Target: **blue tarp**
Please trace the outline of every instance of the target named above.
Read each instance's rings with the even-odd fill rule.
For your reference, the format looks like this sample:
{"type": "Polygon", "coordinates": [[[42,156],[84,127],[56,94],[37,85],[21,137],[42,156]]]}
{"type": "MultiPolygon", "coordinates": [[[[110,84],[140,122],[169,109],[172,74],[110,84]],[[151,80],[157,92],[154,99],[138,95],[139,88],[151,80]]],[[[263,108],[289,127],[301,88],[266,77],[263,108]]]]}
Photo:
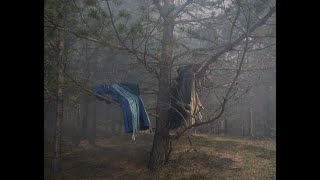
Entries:
{"type": "MultiPolygon", "coordinates": [[[[123,113],[123,118],[125,130],[126,133],[131,133],[133,132],[132,119],[132,115],[133,115],[130,108],[128,100],[117,92],[112,86],[112,84],[101,84],[97,85],[94,85],[92,88],[93,91],[98,94],[102,96],[111,95],[114,102],[119,102],[123,113]]],[[[115,85],[117,85],[121,87],[138,98],[139,104],[139,106],[137,114],[139,115],[138,120],[139,118],[139,125],[138,130],[144,130],[148,129],[150,125],[149,123],[150,121],[142,100],[139,95],[140,95],[140,90],[138,84],[132,83],[119,83],[115,85]]],[[[100,100],[104,100],[99,98],[98,98],[100,100]]]]}

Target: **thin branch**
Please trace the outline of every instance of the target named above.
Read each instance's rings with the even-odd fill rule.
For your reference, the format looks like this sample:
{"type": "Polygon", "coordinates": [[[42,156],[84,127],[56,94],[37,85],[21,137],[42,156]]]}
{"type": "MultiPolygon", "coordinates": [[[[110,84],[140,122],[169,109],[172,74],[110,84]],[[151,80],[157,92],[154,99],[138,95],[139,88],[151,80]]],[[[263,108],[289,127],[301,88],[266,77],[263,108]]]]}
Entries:
{"type": "Polygon", "coordinates": [[[248,42],[249,28],[247,28],[246,38],[244,50],[236,75],[233,80],[224,98],[223,97],[223,101],[218,109],[222,109],[221,110],[218,115],[213,118],[209,120],[196,123],[183,129],[174,136],[173,135],[172,139],[176,139],[180,138],[183,133],[192,128],[195,127],[206,124],[210,123],[220,118],[225,110],[226,103],[235,95],[235,93],[231,96],[229,97],[230,94],[232,89],[236,82],[240,74],[242,65],[244,61],[245,57],[248,47],[248,42]]]}
{"type": "Polygon", "coordinates": [[[57,64],[58,62],[58,67],[62,69],[64,74],[67,75],[68,78],[78,86],[85,91],[88,92],[88,93],[103,99],[105,100],[113,103],[118,105],[120,104],[116,102],[111,99],[113,98],[102,96],[99,94],[98,94],[87,88],[83,85],[82,85],[76,80],[68,73],[67,73],[63,67],[63,66],[56,58],[57,64]]]}
{"type": "Polygon", "coordinates": [[[248,29],[247,34],[244,34],[232,43],[231,43],[221,50],[216,53],[210,60],[208,60],[200,70],[197,75],[197,79],[198,78],[204,75],[206,71],[209,67],[209,65],[217,61],[220,56],[229,51],[232,50],[233,47],[237,45],[251,33],[264,24],[273,14],[276,10],[276,6],[270,9],[270,10],[262,19],[250,28],[248,29]]]}
{"type": "MultiPolygon", "coordinates": [[[[156,70],[152,67],[148,65],[145,58],[143,60],[137,53],[136,54],[137,50],[133,48],[131,49],[125,45],[125,44],[121,38],[114,23],[113,16],[109,3],[109,0],[105,0],[107,4],[109,13],[110,14],[111,24],[115,32],[117,38],[120,43],[124,48],[125,49],[130,53],[136,57],[139,62],[140,62],[145,66],[146,70],[157,75],[157,77],[159,76],[156,70]]],[[[144,52],[144,54],[143,52],[144,58],[146,53],[144,52]]],[[[132,41],[133,43],[133,40],[132,41]]]]}
{"type": "Polygon", "coordinates": [[[233,30],[237,20],[240,14],[240,6],[238,6],[235,19],[234,20],[232,23],[231,29],[230,32],[229,39],[228,43],[231,43],[232,36],[233,34],[233,30]]]}
{"type": "Polygon", "coordinates": [[[44,25],[44,27],[56,29],[64,31],[72,34],[79,38],[80,38],[91,41],[110,48],[119,50],[124,51],[124,50],[136,56],[141,63],[141,58],[136,54],[139,54],[147,56],[156,60],[159,61],[159,58],[156,56],[155,55],[144,52],[142,52],[136,49],[132,50],[130,49],[126,46],[122,46],[111,44],[106,41],[102,41],[99,39],[93,38],[89,36],[82,35],[68,28],[61,26],[53,21],[51,21],[47,20],[53,25],[44,25]]]}
{"type": "Polygon", "coordinates": [[[177,17],[177,16],[187,8],[187,6],[191,5],[194,1],[195,0],[187,0],[184,4],[180,6],[180,8],[175,11],[174,10],[173,18],[177,17]]]}

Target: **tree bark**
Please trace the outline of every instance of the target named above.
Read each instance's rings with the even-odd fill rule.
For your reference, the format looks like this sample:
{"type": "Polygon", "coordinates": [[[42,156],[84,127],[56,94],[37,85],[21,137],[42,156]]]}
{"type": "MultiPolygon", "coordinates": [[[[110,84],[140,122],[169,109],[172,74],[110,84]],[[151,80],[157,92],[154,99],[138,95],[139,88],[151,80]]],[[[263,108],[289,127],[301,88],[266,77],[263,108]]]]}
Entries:
{"type": "Polygon", "coordinates": [[[157,112],[159,116],[158,117],[156,121],[156,131],[154,136],[153,145],[150,158],[148,168],[154,171],[155,171],[162,165],[166,163],[169,159],[170,151],[170,145],[168,121],[169,117],[169,111],[168,104],[166,103],[170,103],[170,96],[169,86],[167,86],[171,83],[165,79],[168,79],[169,73],[168,75],[169,68],[167,69],[162,71],[160,80],[159,91],[157,106],[157,112]]]}
{"type": "Polygon", "coordinates": [[[64,33],[63,31],[59,31],[59,43],[58,70],[58,86],[57,99],[56,120],[55,128],[54,141],[54,151],[53,164],[52,169],[53,167],[53,172],[55,173],[60,171],[61,151],[61,132],[63,117],[63,108],[64,98],[63,100],[64,93],[63,89],[64,81],[64,68],[65,70],[64,61],[64,33]]]}
{"type": "Polygon", "coordinates": [[[172,68],[173,42],[172,44],[173,37],[174,21],[169,12],[169,3],[165,2],[164,6],[162,8],[166,15],[164,18],[164,25],[163,23],[164,30],[162,40],[162,48],[160,65],[159,88],[157,103],[157,112],[158,116],[156,120],[156,130],[153,141],[153,145],[148,166],[149,170],[155,171],[169,160],[171,149],[171,144],[169,136],[169,132],[170,130],[168,125],[170,105],[171,74],[172,68]]]}

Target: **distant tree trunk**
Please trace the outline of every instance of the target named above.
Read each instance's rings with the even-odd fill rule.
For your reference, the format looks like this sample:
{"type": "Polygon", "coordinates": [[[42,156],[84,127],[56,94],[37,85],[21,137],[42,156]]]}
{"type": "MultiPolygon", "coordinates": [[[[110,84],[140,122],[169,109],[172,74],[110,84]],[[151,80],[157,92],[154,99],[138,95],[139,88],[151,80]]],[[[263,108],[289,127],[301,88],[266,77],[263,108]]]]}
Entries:
{"type": "Polygon", "coordinates": [[[97,115],[97,103],[95,100],[94,105],[94,115],[92,123],[92,138],[94,142],[96,138],[96,129],[97,125],[96,127],[97,118],[96,113],[97,115]]]}
{"type": "Polygon", "coordinates": [[[241,129],[242,127],[241,131],[242,129],[242,136],[245,136],[245,130],[244,132],[245,128],[245,122],[243,117],[242,120],[242,124],[241,129]]]}
{"type": "MultiPolygon", "coordinates": [[[[110,124],[109,125],[111,129],[110,130],[110,134],[113,136],[117,134],[117,131],[116,126],[117,122],[115,121],[119,121],[117,120],[119,119],[114,117],[118,117],[114,115],[111,117],[113,117],[111,121],[110,119],[110,124]]],[[[116,112],[117,111],[113,111],[112,114],[116,112]]]]}
{"type": "Polygon", "coordinates": [[[84,102],[83,107],[83,114],[81,122],[82,121],[81,125],[82,124],[81,130],[82,136],[82,138],[87,139],[88,137],[88,111],[89,105],[88,107],[88,102],[84,102]]]}
{"type": "MultiPolygon", "coordinates": [[[[88,112],[90,100],[87,98],[84,102],[83,106],[83,110],[82,127],[82,136],[84,139],[88,139],[88,127],[89,123],[88,118],[88,112]]],[[[91,57],[87,57],[87,45],[85,53],[86,51],[85,57],[86,61],[85,72],[85,83],[87,84],[90,80],[91,79],[90,66],[91,65],[90,62],[91,57]]]]}
{"type": "MultiPolygon", "coordinates": [[[[265,135],[269,137],[271,136],[271,132],[270,128],[271,124],[270,121],[271,117],[270,119],[271,115],[271,110],[270,106],[266,104],[265,107],[266,112],[264,118],[264,119],[265,135]]],[[[271,104],[271,102],[267,101],[268,104],[271,104]]]]}
{"type": "Polygon", "coordinates": [[[107,136],[108,136],[112,135],[113,131],[112,133],[112,124],[114,120],[115,122],[115,115],[114,117],[115,113],[115,110],[113,106],[111,105],[110,105],[111,107],[109,108],[109,112],[108,114],[109,116],[107,120],[106,127],[106,132],[107,136]]]}
{"type": "Polygon", "coordinates": [[[225,117],[225,133],[227,136],[228,132],[228,121],[225,117]]]}
{"type": "Polygon", "coordinates": [[[221,128],[220,132],[221,134],[225,134],[225,117],[221,122],[221,128]]]}
{"type": "MultiPolygon", "coordinates": [[[[170,105],[171,75],[172,68],[171,63],[172,63],[173,47],[173,38],[174,20],[167,15],[164,19],[164,30],[162,40],[162,47],[160,67],[159,88],[157,103],[157,114],[158,116],[156,120],[156,131],[154,136],[152,149],[150,158],[148,166],[150,170],[156,171],[159,167],[165,164],[169,159],[171,151],[171,143],[169,137],[169,129],[168,125],[170,105]]],[[[165,12],[167,12],[163,14],[169,14],[169,3],[165,1],[165,5],[163,7],[165,12]]]]}
{"type": "MultiPolygon", "coordinates": [[[[242,111],[240,112],[242,121],[242,127],[241,125],[242,129],[242,136],[246,136],[246,132],[245,132],[247,127],[246,126],[246,120],[245,122],[246,118],[245,113],[243,113],[242,111]]],[[[240,106],[239,107],[240,109],[240,106]]]]}
{"type": "Polygon", "coordinates": [[[225,136],[228,132],[228,130],[227,127],[228,129],[227,124],[227,120],[225,117],[222,122],[223,135],[224,134],[225,136]]]}
{"type": "Polygon", "coordinates": [[[247,126],[247,130],[246,134],[247,136],[251,136],[251,116],[252,118],[250,111],[251,113],[250,109],[250,107],[248,111],[247,126]]]}
{"type": "Polygon", "coordinates": [[[216,133],[217,134],[219,135],[220,133],[221,122],[216,122],[215,127],[216,131],[215,129],[216,133]]]}
{"type": "Polygon", "coordinates": [[[94,101],[93,103],[92,101],[93,107],[93,116],[91,120],[90,126],[89,137],[89,143],[93,145],[95,144],[96,132],[96,101],[94,101]]]}
{"type": "Polygon", "coordinates": [[[63,108],[64,101],[63,97],[64,95],[63,87],[64,83],[64,68],[65,70],[64,61],[64,35],[63,31],[59,31],[59,43],[58,70],[58,86],[57,99],[56,120],[55,128],[54,141],[54,148],[53,152],[54,152],[53,160],[53,164],[52,169],[53,167],[53,172],[57,172],[60,171],[61,150],[61,133],[63,117],[63,108]]]}
{"type": "Polygon", "coordinates": [[[253,121],[252,114],[252,109],[250,106],[249,111],[249,122],[250,122],[249,126],[249,130],[250,136],[254,136],[254,132],[253,134],[254,130],[253,127],[254,127],[253,123],[254,125],[253,121]]]}
{"type": "Polygon", "coordinates": [[[239,117],[241,122],[239,122],[240,124],[241,135],[244,136],[245,136],[245,118],[246,120],[245,116],[246,114],[244,112],[242,104],[243,104],[241,99],[239,99],[239,105],[235,107],[237,115],[238,113],[239,115],[239,117]]]}
{"type": "Polygon", "coordinates": [[[78,145],[80,144],[81,132],[81,106],[82,105],[78,104],[75,109],[76,111],[76,115],[74,120],[75,128],[75,133],[74,142],[77,146],[78,145]]]}

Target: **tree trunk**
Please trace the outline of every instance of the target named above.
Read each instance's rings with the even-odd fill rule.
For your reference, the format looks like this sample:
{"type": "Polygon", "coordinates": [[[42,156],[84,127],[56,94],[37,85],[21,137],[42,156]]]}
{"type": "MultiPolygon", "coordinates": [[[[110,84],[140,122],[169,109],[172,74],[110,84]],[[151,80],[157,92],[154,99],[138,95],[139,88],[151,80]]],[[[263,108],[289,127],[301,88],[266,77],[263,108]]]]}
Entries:
{"type": "MultiPolygon", "coordinates": [[[[87,97],[85,101],[84,100],[83,111],[82,128],[82,138],[87,139],[88,137],[88,119],[88,110],[89,106],[87,105],[91,102],[90,101],[87,97]]],[[[86,61],[85,72],[85,82],[86,84],[90,82],[91,77],[90,68],[90,61],[91,57],[87,57],[87,45],[86,48],[86,53],[85,58],[87,62],[86,61]]]]}
{"type": "Polygon", "coordinates": [[[75,127],[75,132],[74,143],[78,146],[80,144],[81,132],[81,106],[82,105],[78,104],[75,109],[76,109],[76,114],[74,123],[75,127]]]}
{"type": "Polygon", "coordinates": [[[250,107],[248,111],[247,128],[247,132],[246,135],[249,136],[251,136],[251,116],[252,118],[251,114],[250,107]]]}
{"type": "MultiPolygon", "coordinates": [[[[246,131],[245,133],[246,127],[246,114],[244,112],[246,111],[243,110],[243,106],[238,106],[238,111],[236,111],[240,113],[240,116],[242,120],[242,127],[241,125],[242,129],[242,136],[246,136],[246,131]]],[[[241,99],[240,102],[242,105],[241,99]]]]}
{"type": "Polygon", "coordinates": [[[224,122],[224,127],[225,129],[224,130],[226,136],[228,133],[228,121],[225,117],[224,122]]]}
{"type": "Polygon", "coordinates": [[[252,109],[250,106],[249,111],[249,120],[250,124],[249,129],[250,136],[254,137],[252,136],[254,136],[253,129],[253,122],[252,113],[252,109]]]}
{"type": "MultiPolygon", "coordinates": [[[[171,143],[169,137],[169,131],[168,122],[170,114],[169,113],[170,108],[171,80],[172,63],[173,45],[172,41],[173,39],[173,32],[174,26],[173,19],[168,14],[164,19],[164,23],[163,25],[164,29],[162,41],[162,47],[160,67],[159,88],[157,103],[157,112],[158,116],[156,120],[156,131],[154,136],[153,145],[149,162],[148,167],[150,170],[155,171],[169,160],[171,149],[171,143]]],[[[169,6],[168,1],[163,7],[166,12],[169,12],[169,6]]]]}
{"type": "Polygon", "coordinates": [[[89,109],[88,104],[88,102],[85,102],[83,105],[83,109],[82,124],[81,130],[82,132],[82,138],[87,139],[88,135],[88,107],[89,109]]]}
{"type": "Polygon", "coordinates": [[[57,99],[56,120],[55,128],[54,141],[54,150],[53,164],[52,168],[54,173],[60,171],[61,150],[61,132],[63,117],[63,108],[64,98],[63,100],[64,93],[63,89],[64,81],[64,68],[65,70],[64,61],[64,33],[61,31],[59,31],[59,44],[58,71],[58,86],[57,99]]]}
{"type": "Polygon", "coordinates": [[[107,121],[106,126],[106,136],[108,137],[112,136],[112,125],[113,121],[116,121],[115,114],[117,112],[113,106],[112,105],[108,105],[111,107],[108,110],[108,117],[106,123],[107,121]]]}
{"type": "Polygon", "coordinates": [[[96,105],[97,107],[96,102],[95,100],[93,103],[92,101],[93,107],[93,115],[90,125],[91,123],[90,127],[89,136],[89,142],[92,146],[93,145],[95,144],[96,132],[96,105]]]}
{"type": "Polygon", "coordinates": [[[169,127],[168,128],[169,112],[169,108],[168,106],[170,102],[170,68],[167,68],[162,70],[159,87],[159,92],[157,106],[157,114],[159,115],[156,122],[156,131],[154,137],[152,150],[150,159],[149,164],[149,168],[154,171],[158,169],[160,166],[164,164],[169,160],[170,150],[169,127]]]}
{"type": "Polygon", "coordinates": [[[111,136],[115,136],[117,133],[116,126],[118,125],[116,125],[118,120],[120,119],[114,117],[118,117],[114,115],[113,116],[113,117],[109,124],[110,128],[110,131],[109,132],[111,136]]]}
{"type": "Polygon", "coordinates": [[[265,134],[268,138],[269,137],[271,136],[271,132],[270,128],[271,126],[271,122],[270,124],[271,120],[270,118],[271,116],[271,109],[269,104],[270,104],[272,103],[268,100],[267,102],[268,104],[266,104],[264,109],[267,111],[263,114],[265,115],[264,118],[265,134]]]}
{"type": "Polygon", "coordinates": [[[242,136],[245,136],[245,130],[244,132],[245,128],[245,122],[243,117],[242,120],[242,127],[241,125],[242,129],[242,136]]]}

